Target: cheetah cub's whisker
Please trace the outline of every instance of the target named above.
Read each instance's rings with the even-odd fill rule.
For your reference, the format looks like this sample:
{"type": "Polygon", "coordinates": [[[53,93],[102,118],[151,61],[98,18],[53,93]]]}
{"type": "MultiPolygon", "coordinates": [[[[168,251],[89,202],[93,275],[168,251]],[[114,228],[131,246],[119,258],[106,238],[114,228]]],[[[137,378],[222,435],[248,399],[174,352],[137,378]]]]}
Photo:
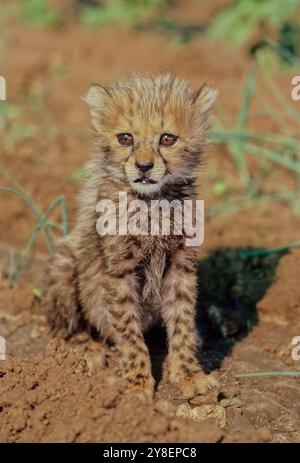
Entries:
{"type": "Polygon", "coordinates": [[[109,87],[92,86],[85,99],[89,106],[97,153],[87,166],[88,175],[80,196],[79,212],[75,228],[59,245],[45,276],[45,308],[54,333],[67,337],[83,322],[98,329],[104,338],[112,339],[119,353],[120,369],[128,384],[127,392],[152,400],[154,381],[152,377],[149,353],[142,334],[159,320],[166,326],[168,340],[168,367],[170,381],[177,384],[186,399],[204,393],[217,385],[216,380],[204,374],[197,361],[198,338],[195,323],[195,308],[197,284],[195,266],[198,246],[187,246],[185,233],[175,234],[176,222],[173,211],[170,216],[173,227],[169,235],[132,234],[127,230],[127,234],[99,235],[96,229],[98,214],[95,207],[100,201],[111,200],[119,207],[119,192],[126,192],[128,201],[141,199],[147,203],[156,200],[197,201],[201,165],[205,149],[209,110],[218,93],[205,85],[195,92],[184,80],[165,75],[155,77],[139,76],[132,79],[124,79],[109,87]]]}

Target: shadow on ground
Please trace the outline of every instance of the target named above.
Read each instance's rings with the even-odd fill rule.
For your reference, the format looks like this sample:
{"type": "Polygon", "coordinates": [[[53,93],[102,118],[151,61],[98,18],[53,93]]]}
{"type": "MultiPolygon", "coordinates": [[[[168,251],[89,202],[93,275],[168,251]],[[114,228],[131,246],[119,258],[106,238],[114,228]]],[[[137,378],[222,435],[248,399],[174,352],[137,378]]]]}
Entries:
{"type": "MultiPolygon", "coordinates": [[[[224,358],[229,355],[234,345],[245,337],[258,321],[256,305],[262,298],[273,281],[278,263],[284,252],[265,254],[262,250],[247,248],[241,248],[231,249],[225,248],[214,251],[198,263],[198,278],[197,325],[203,342],[200,360],[204,370],[208,373],[220,367],[224,358]]],[[[146,335],[146,340],[149,347],[152,360],[154,378],[159,381],[162,374],[162,364],[167,352],[165,331],[161,328],[154,328],[146,335]]]]}

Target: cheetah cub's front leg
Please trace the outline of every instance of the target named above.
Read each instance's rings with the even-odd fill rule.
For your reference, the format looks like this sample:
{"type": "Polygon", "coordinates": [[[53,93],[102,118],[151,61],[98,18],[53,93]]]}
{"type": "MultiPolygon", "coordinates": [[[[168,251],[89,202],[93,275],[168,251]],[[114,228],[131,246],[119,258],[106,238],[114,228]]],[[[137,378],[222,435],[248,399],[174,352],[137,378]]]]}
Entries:
{"type": "Polygon", "coordinates": [[[119,360],[120,372],[127,382],[127,387],[126,392],[139,397],[144,400],[152,401],[154,392],[154,381],[151,371],[151,363],[149,353],[143,337],[141,320],[140,319],[141,309],[139,305],[135,276],[130,273],[111,282],[116,289],[116,295],[110,301],[110,310],[114,332],[114,338],[119,356],[119,360]]]}
{"type": "Polygon", "coordinates": [[[218,382],[211,376],[205,375],[198,363],[197,357],[197,353],[199,342],[195,322],[195,311],[197,282],[196,273],[193,262],[183,251],[176,254],[166,275],[163,284],[163,311],[162,315],[167,329],[169,347],[168,362],[168,366],[171,382],[178,385],[185,399],[191,398],[198,394],[204,394],[210,390],[218,386],[218,382]]]}

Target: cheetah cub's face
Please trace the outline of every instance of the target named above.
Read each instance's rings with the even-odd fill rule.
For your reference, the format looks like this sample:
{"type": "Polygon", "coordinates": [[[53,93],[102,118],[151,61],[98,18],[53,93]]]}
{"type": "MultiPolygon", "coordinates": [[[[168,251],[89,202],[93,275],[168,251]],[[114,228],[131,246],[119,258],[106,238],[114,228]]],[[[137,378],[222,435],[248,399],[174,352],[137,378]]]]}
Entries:
{"type": "Polygon", "coordinates": [[[95,85],[91,87],[85,99],[90,107],[92,122],[96,137],[97,143],[101,150],[104,169],[116,179],[126,179],[132,189],[142,196],[151,196],[156,195],[175,184],[184,183],[197,176],[205,141],[205,135],[207,128],[207,113],[218,92],[204,85],[196,92],[183,80],[166,75],[155,77],[137,77],[131,80],[123,80],[110,87],[105,88],[95,85]]]}

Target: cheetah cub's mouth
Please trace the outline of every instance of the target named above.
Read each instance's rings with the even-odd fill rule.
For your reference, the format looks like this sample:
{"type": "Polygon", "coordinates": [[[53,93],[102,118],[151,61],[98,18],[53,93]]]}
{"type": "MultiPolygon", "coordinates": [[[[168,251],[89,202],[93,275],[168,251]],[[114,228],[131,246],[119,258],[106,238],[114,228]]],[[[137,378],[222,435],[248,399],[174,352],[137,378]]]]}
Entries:
{"type": "Polygon", "coordinates": [[[135,180],[134,179],[134,183],[150,184],[154,184],[158,183],[158,182],[150,178],[144,177],[145,176],[138,178],[135,180]]]}
{"type": "Polygon", "coordinates": [[[129,180],[129,184],[130,184],[132,189],[139,195],[141,196],[141,197],[159,193],[159,192],[161,188],[161,181],[159,180],[155,180],[151,178],[144,176],[141,177],[136,178],[133,180],[129,180]]]}

